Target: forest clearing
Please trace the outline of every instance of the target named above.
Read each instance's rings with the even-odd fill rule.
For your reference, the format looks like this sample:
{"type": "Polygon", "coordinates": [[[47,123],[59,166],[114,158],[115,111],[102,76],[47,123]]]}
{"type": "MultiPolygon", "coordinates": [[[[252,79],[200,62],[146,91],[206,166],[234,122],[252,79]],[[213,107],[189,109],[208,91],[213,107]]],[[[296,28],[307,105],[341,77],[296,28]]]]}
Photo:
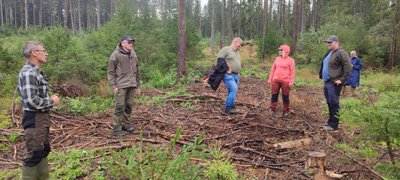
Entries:
{"type": "Polygon", "coordinates": [[[37,176],[53,179],[241,179],[381,179],[400,180],[400,98],[399,43],[400,3],[396,0],[97,0],[92,1],[74,0],[0,0],[0,179],[18,179],[37,176]],[[214,78],[214,71],[223,82],[214,92],[205,80],[214,78]],[[347,85],[346,92],[341,90],[343,84],[347,85]]]}

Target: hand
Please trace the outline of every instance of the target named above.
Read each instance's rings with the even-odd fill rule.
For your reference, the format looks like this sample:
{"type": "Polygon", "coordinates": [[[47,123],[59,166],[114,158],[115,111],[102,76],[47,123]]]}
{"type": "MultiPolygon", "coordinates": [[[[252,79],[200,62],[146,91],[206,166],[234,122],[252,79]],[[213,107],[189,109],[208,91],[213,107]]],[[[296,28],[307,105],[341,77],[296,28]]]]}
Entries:
{"type": "Polygon", "coordinates": [[[338,85],[342,84],[341,80],[338,80],[334,81],[335,84],[338,85]]]}
{"type": "Polygon", "coordinates": [[[54,104],[54,106],[58,106],[62,103],[61,102],[58,96],[54,95],[52,95],[51,98],[53,100],[54,104]]]}
{"type": "Polygon", "coordinates": [[[114,91],[113,92],[116,94],[120,91],[118,90],[120,89],[116,88],[112,90],[114,91]]]}
{"type": "Polygon", "coordinates": [[[134,92],[136,95],[140,95],[141,93],[141,89],[139,88],[135,88],[134,92]]]}
{"type": "Polygon", "coordinates": [[[228,68],[227,73],[230,74],[232,73],[232,71],[230,67],[228,65],[228,68]]]}

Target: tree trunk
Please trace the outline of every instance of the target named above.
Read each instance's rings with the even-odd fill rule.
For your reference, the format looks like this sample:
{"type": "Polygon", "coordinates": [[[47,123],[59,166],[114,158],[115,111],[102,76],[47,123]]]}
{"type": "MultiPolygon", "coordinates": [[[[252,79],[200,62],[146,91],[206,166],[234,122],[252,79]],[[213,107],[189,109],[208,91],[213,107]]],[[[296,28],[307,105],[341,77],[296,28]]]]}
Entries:
{"type": "Polygon", "coordinates": [[[80,33],[82,25],[81,18],[81,5],[80,0],[77,1],[78,5],[78,30],[80,33]]]}
{"type": "Polygon", "coordinates": [[[297,36],[298,29],[297,31],[298,25],[298,0],[293,0],[293,10],[294,8],[293,17],[294,15],[293,22],[293,38],[292,49],[291,47],[293,54],[296,53],[297,36]]]}
{"type": "Polygon", "coordinates": [[[270,26],[272,22],[273,13],[272,8],[273,4],[273,0],[270,0],[269,6],[270,4],[269,9],[269,24],[268,25],[270,26]]]}
{"type": "Polygon", "coordinates": [[[100,16],[100,4],[99,0],[94,1],[96,2],[96,28],[99,29],[100,25],[100,19],[101,21],[100,16]]]}
{"type": "Polygon", "coordinates": [[[73,0],[70,0],[69,2],[71,18],[71,26],[73,33],[74,36],[76,32],[75,21],[75,17],[74,12],[75,10],[72,3],[73,0]]]}
{"type": "Polygon", "coordinates": [[[28,9],[27,0],[24,0],[24,11],[25,19],[24,17],[25,23],[25,28],[27,31],[28,27],[28,9]]]}
{"type": "Polygon", "coordinates": [[[186,76],[186,34],[185,15],[185,0],[179,0],[178,10],[179,30],[179,41],[178,60],[178,75],[180,78],[184,76],[186,76]]]}
{"type": "Polygon", "coordinates": [[[64,0],[64,22],[63,20],[64,24],[64,28],[68,29],[66,28],[68,28],[68,24],[69,8],[69,1],[71,0],[64,0]]]}
{"type": "Polygon", "coordinates": [[[301,33],[304,34],[306,29],[306,0],[302,0],[301,7],[301,17],[302,15],[301,20],[301,33]]]}
{"type": "Polygon", "coordinates": [[[33,21],[33,25],[37,25],[36,22],[36,6],[37,6],[35,1],[37,0],[33,0],[32,5],[33,6],[32,9],[33,19],[32,17],[33,21]]]}
{"type": "Polygon", "coordinates": [[[224,41],[225,37],[224,39],[225,25],[225,0],[222,0],[221,11],[221,25],[220,40],[219,45],[221,49],[223,47],[225,43],[224,44],[225,39],[224,41]]]}
{"type": "Polygon", "coordinates": [[[398,32],[398,28],[400,9],[400,4],[397,0],[394,2],[395,4],[393,16],[392,25],[392,30],[391,45],[389,59],[387,66],[387,67],[389,70],[393,69],[396,64],[395,62],[397,58],[397,46],[398,32]]]}
{"type": "Polygon", "coordinates": [[[233,2],[232,1],[234,0],[228,0],[228,15],[226,17],[227,26],[228,34],[228,38],[229,40],[233,39],[233,35],[232,22],[232,7],[233,2]]]}
{"type": "Polygon", "coordinates": [[[264,4],[263,19],[263,23],[262,21],[263,25],[262,38],[262,57],[264,60],[265,56],[266,40],[267,23],[268,15],[268,0],[264,0],[264,4]]]}
{"type": "Polygon", "coordinates": [[[43,0],[39,0],[39,7],[38,18],[38,22],[40,27],[43,27],[43,12],[44,14],[43,7],[43,0]]]}
{"type": "Polygon", "coordinates": [[[239,8],[238,6],[239,11],[238,16],[238,28],[237,26],[238,30],[238,34],[237,37],[241,37],[242,32],[241,28],[242,22],[241,20],[242,16],[241,17],[242,13],[243,1],[241,0],[239,2],[239,8]]]}
{"type": "Polygon", "coordinates": [[[313,0],[312,3],[313,3],[312,6],[312,22],[311,24],[313,25],[311,25],[314,31],[316,31],[317,21],[317,0],[313,0]]]}
{"type": "Polygon", "coordinates": [[[214,28],[215,21],[214,23],[215,19],[215,5],[214,0],[211,0],[210,3],[211,3],[210,6],[212,6],[211,23],[211,36],[210,40],[211,38],[210,45],[210,51],[211,57],[214,57],[214,53],[215,39],[215,26],[214,28]]]}
{"type": "Polygon", "coordinates": [[[3,15],[4,17],[3,12],[3,2],[4,1],[0,0],[0,10],[1,22],[1,26],[5,25],[4,24],[4,18],[3,15]]]}

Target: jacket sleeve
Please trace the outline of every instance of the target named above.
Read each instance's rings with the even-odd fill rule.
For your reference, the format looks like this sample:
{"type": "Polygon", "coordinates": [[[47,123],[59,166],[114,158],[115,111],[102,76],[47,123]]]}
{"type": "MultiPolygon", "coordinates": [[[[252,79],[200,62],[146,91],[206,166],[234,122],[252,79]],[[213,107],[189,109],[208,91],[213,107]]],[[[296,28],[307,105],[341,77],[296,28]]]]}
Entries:
{"type": "Polygon", "coordinates": [[[363,65],[362,64],[361,59],[357,58],[357,60],[353,67],[355,70],[361,70],[363,65]]]}
{"type": "Polygon", "coordinates": [[[141,80],[140,76],[139,61],[140,60],[137,60],[136,67],[137,71],[136,78],[137,84],[137,88],[140,88],[140,80],[141,80]]]}
{"type": "Polygon", "coordinates": [[[275,60],[271,68],[270,75],[269,76],[268,83],[272,83],[274,74],[276,69],[275,61],[277,60],[275,60]]]}
{"type": "Polygon", "coordinates": [[[344,50],[342,50],[339,54],[340,58],[343,68],[343,73],[341,77],[338,79],[340,80],[344,83],[348,78],[350,74],[352,69],[352,65],[351,60],[350,58],[344,50]]]}
{"type": "Polygon", "coordinates": [[[117,77],[116,72],[117,65],[118,63],[114,53],[112,54],[111,55],[109,59],[107,71],[108,75],[108,81],[110,85],[112,88],[113,89],[117,88],[117,84],[116,81],[117,77]]]}
{"type": "Polygon", "coordinates": [[[290,80],[289,82],[289,86],[290,86],[294,85],[295,75],[295,64],[294,59],[291,59],[291,64],[289,66],[290,73],[289,76],[290,80]]]}

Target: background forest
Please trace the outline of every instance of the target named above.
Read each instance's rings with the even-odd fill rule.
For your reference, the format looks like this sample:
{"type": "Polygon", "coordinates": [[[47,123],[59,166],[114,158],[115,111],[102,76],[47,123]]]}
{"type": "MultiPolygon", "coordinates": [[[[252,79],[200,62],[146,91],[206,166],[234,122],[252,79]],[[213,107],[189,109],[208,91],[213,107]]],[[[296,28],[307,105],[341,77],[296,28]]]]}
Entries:
{"type": "MultiPolygon", "coordinates": [[[[400,178],[399,162],[395,160],[395,149],[399,147],[400,118],[399,111],[400,79],[398,67],[399,63],[399,35],[400,3],[396,0],[209,0],[204,4],[199,0],[12,0],[0,0],[0,111],[0,129],[11,126],[3,121],[10,121],[8,110],[17,81],[18,72],[25,62],[22,52],[22,45],[29,40],[36,40],[43,43],[49,54],[47,63],[42,67],[49,80],[53,91],[66,92],[62,107],[57,111],[73,114],[89,114],[113,108],[112,94],[108,87],[106,70],[109,57],[117,45],[122,35],[132,35],[136,41],[135,50],[139,59],[143,88],[179,88],[205,75],[207,71],[215,62],[215,57],[221,47],[229,45],[233,37],[242,37],[247,45],[256,46],[257,55],[243,65],[262,72],[257,78],[266,78],[269,70],[262,65],[272,61],[277,54],[277,48],[282,44],[288,44],[291,48],[291,53],[300,69],[307,69],[308,75],[296,78],[296,86],[318,84],[307,80],[317,77],[321,59],[327,50],[324,40],[331,34],[339,36],[341,47],[347,51],[356,50],[363,61],[365,72],[362,79],[367,88],[361,93],[380,95],[372,104],[370,99],[344,99],[342,108],[349,110],[341,114],[350,125],[357,125],[362,127],[379,126],[387,130],[372,138],[380,146],[383,141],[391,158],[388,166],[381,165],[388,177],[400,178]],[[363,109],[364,114],[358,109],[363,109]]],[[[349,151],[356,151],[344,143],[337,146],[349,151]]],[[[366,129],[368,133],[378,132],[373,129],[366,129]]],[[[252,75],[244,71],[243,76],[252,75]]]]}

